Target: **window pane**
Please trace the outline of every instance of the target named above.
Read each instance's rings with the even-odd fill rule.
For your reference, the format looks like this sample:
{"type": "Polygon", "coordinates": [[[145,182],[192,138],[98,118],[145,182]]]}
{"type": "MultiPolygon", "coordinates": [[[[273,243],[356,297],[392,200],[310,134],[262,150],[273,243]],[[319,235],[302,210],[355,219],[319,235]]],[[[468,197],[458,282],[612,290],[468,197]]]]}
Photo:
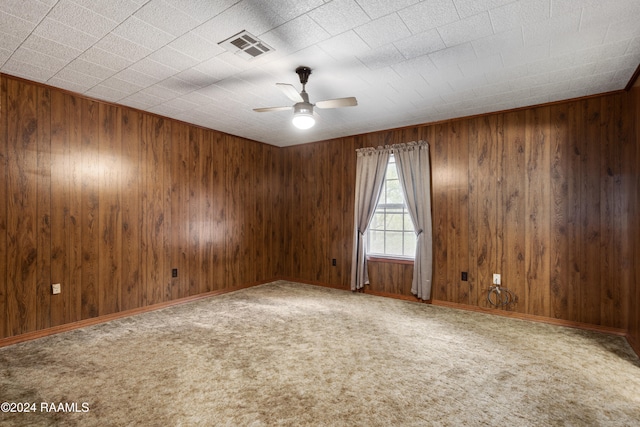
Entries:
{"type": "Polygon", "coordinates": [[[404,230],[411,230],[415,231],[415,229],[412,221],[410,215],[409,216],[408,213],[404,216],[404,230]]]}
{"type": "Polygon", "coordinates": [[[386,215],[386,229],[389,230],[402,231],[403,229],[403,217],[402,213],[392,213],[386,215]]]}
{"type": "Polygon", "coordinates": [[[398,179],[397,168],[395,162],[390,161],[388,165],[386,173],[385,180],[394,180],[398,179]]]}
{"type": "Polygon", "coordinates": [[[374,216],[370,225],[370,229],[373,230],[384,230],[384,215],[383,213],[375,212],[374,216]]]}
{"type": "Polygon", "coordinates": [[[404,204],[404,199],[402,191],[400,184],[398,180],[391,181],[387,181],[387,198],[386,203],[391,204],[404,204]]]}
{"type": "Polygon", "coordinates": [[[386,238],[385,253],[389,255],[402,255],[403,249],[403,232],[386,232],[386,238]]]}
{"type": "Polygon", "coordinates": [[[369,252],[372,253],[384,254],[384,232],[380,231],[373,231],[369,230],[369,237],[368,241],[369,247],[369,252]]]}
{"type": "Polygon", "coordinates": [[[411,256],[415,256],[416,236],[414,232],[406,232],[404,236],[404,255],[411,256]]]}

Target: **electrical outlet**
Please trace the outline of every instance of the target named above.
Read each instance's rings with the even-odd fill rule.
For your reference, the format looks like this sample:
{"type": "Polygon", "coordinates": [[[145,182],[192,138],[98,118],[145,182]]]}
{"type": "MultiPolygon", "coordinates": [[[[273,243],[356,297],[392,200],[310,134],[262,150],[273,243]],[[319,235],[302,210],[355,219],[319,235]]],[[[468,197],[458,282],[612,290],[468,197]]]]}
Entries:
{"type": "Polygon", "coordinates": [[[52,294],[56,295],[61,293],[61,284],[59,283],[55,283],[57,284],[52,284],[52,294]]]}
{"type": "Polygon", "coordinates": [[[337,261],[336,259],[332,259],[332,266],[336,266],[337,265],[337,261]]]}
{"type": "Polygon", "coordinates": [[[172,278],[174,278],[178,277],[178,270],[177,268],[173,268],[172,271],[172,278]]]}
{"type": "Polygon", "coordinates": [[[499,274],[493,274],[493,284],[496,285],[500,285],[501,283],[501,275],[499,274]]]}
{"type": "Polygon", "coordinates": [[[463,271],[461,274],[461,280],[464,281],[468,281],[468,273],[463,271]]]}

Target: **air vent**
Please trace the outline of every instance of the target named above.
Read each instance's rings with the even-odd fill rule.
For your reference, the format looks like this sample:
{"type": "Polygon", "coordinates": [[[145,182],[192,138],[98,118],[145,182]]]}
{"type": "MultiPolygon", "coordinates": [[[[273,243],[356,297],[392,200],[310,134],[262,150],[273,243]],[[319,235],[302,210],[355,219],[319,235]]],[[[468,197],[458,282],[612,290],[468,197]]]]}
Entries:
{"type": "Polygon", "coordinates": [[[243,31],[219,43],[223,47],[227,50],[249,60],[253,59],[273,51],[273,49],[256,37],[245,31],[243,31]]]}

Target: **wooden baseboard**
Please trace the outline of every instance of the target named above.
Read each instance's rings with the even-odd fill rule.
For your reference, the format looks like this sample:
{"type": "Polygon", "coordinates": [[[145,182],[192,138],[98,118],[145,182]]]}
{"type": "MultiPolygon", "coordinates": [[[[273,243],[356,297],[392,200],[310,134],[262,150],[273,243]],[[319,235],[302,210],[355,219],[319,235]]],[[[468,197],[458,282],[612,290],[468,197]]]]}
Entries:
{"type": "Polygon", "coordinates": [[[584,323],[540,316],[497,309],[498,308],[487,308],[438,300],[433,300],[431,304],[435,305],[495,315],[523,320],[527,320],[544,323],[593,331],[627,337],[627,331],[623,329],[584,323]]]}
{"type": "MultiPolygon", "coordinates": [[[[414,296],[410,296],[373,291],[369,290],[365,288],[364,293],[384,297],[416,302],[421,302],[446,307],[495,315],[519,319],[587,330],[603,333],[626,337],[636,352],[640,355],[640,345],[632,343],[626,329],[609,327],[546,317],[508,311],[492,308],[486,308],[439,300],[422,301],[414,296]]],[[[344,290],[350,290],[339,286],[313,281],[284,277],[280,279],[301,283],[344,290]]]]}
{"type": "Polygon", "coordinates": [[[430,304],[431,302],[430,300],[426,301],[420,299],[413,295],[409,295],[395,294],[386,292],[376,291],[370,290],[365,288],[363,293],[378,296],[397,299],[407,301],[423,303],[430,304]]]}
{"type": "Polygon", "coordinates": [[[318,286],[341,290],[348,291],[352,291],[348,288],[343,286],[329,284],[318,281],[314,281],[294,278],[288,277],[279,277],[279,280],[283,280],[293,282],[318,286]]]}
{"type": "MultiPolygon", "coordinates": [[[[98,324],[121,318],[127,317],[187,303],[210,297],[256,286],[278,280],[284,280],[346,291],[351,291],[342,286],[328,284],[317,281],[312,281],[283,277],[257,282],[226,289],[218,290],[152,305],[70,323],[6,338],[0,339],[0,348],[22,342],[33,340],[55,334],[98,324]]],[[[622,329],[569,321],[501,310],[474,306],[437,300],[423,301],[414,296],[410,296],[366,290],[362,293],[383,297],[430,304],[446,307],[532,321],[588,330],[621,336],[625,337],[634,351],[640,356],[640,343],[632,338],[626,330],[622,329]]]]}
{"type": "Polygon", "coordinates": [[[357,291],[353,291],[343,286],[329,284],[317,281],[304,280],[286,277],[282,277],[279,279],[294,282],[307,284],[311,285],[318,286],[347,291],[359,293],[363,293],[372,295],[385,297],[403,300],[416,302],[429,303],[429,301],[423,301],[412,295],[410,296],[377,291],[370,290],[367,285],[362,289],[357,291]]]}
{"type": "Polygon", "coordinates": [[[33,340],[60,333],[107,322],[109,321],[140,314],[187,303],[214,296],[232,292],[252,287],[271,282],[272,280],[251,283],[235,287],[212,291],[152,305],[119,312],[65,324],[1,339],[0,340],[0,348],[11,345],[27,341],[33,340]]]}
{"type": "Polygon", "coordinates": [[[636,354],[640,357],[640,341],[634,339],[631,335],[627,334],[626,337],[629,344],[636,354]]]}

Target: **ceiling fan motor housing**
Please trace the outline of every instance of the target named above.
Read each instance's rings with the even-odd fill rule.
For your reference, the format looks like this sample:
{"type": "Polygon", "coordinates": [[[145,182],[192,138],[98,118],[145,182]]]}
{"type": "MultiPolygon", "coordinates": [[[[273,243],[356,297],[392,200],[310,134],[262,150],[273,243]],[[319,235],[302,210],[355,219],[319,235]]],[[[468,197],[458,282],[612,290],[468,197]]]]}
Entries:
{"type": "Polygon", "coordinates": [[[299,75],[300,83],[304,85],[307,83],[309,75],[311,74],[311,69],[308,67],[304,66],[300,66],[296,69],[296,73],[299,75]]]}

